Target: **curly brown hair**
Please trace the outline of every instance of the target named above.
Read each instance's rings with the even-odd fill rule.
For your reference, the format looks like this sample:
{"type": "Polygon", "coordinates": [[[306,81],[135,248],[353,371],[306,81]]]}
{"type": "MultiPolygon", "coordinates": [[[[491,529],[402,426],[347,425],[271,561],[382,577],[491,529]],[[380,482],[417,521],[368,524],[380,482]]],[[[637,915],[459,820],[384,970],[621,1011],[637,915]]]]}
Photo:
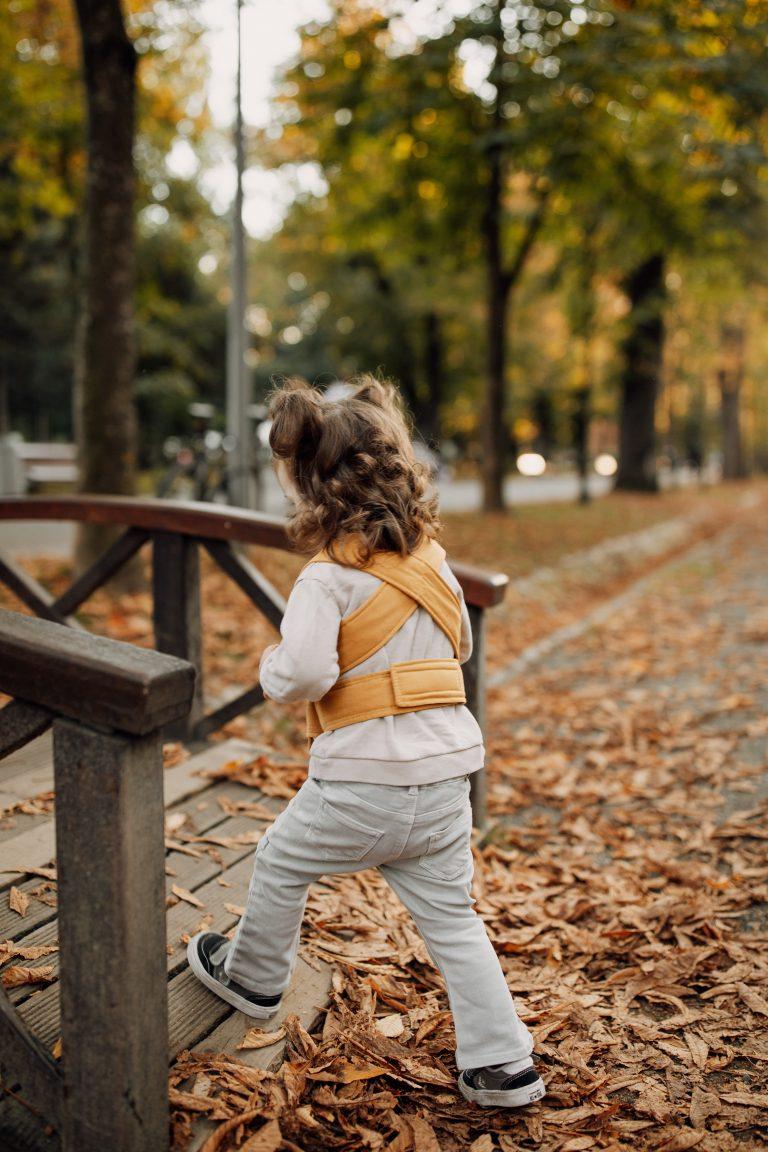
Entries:
{"type": "Polygon", "coordinates": [[[410,422],[397,387],[390,381],[364,373],[350,381],[353,391],[340,400],[328,400],[302,378],[288,378],[270,393],[268,413],[272,421],[269,441],[274,457],[285,461],[299,498],[288,522],[288,534],[297,551],[313,553],[324,546],[335,559],[334,543],[351,533],[356,537],[362,561],[366,564],[374,550],[394,551],[406,556],[427,537],[436,537],[442,528],[438,514],[438,495],[430,489],[429,468],[416,459],[412,446],[410,422]]]}

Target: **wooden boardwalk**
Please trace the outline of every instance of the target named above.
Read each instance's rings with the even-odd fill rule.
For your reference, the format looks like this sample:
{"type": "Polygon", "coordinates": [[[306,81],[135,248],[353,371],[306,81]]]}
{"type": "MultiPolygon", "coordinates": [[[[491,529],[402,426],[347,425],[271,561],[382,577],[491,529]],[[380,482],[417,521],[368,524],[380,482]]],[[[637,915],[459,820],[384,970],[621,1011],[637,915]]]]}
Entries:
{"type": "MultiPolygon", "coordinates": [[[[224,934],[234,929],[247,896],[255,844],[269,820],[268,813],[276,815],[285,803],[231,780],[214,778],[210,775],[233,761],[247,762],[266,750],[240,740],[217,743],[164,771],[166,820],[167,961],[170,1043],[169,1062],[186,1049],[232,1052],[252,1066],[269,1067],[281,1062],[282,1043],[253,1051],[237,1051],[237,1045],[256,1022],[235,1011],[204,988],[187,969],[186,939],[204,927],[224,934]]],[[[55,829],[49,796],[53,785],[51,735],[46,734],[0,762],[0,794],[3,811],[29,800],[32,811],[14,811],[0,819],[0,977],[8,981],[11,967],[45,971],[45,982],[8,983],[7,994],[31,1031],[48,1050],[59,1056],[60,1025],[58,971],[57,943],[56,884],[46,874],[55,864],[55,829]]],[[[331,971],[315,959],[300,957],[292,986],[275,1017],[265,1024],[270,1030],[294,1012],[308,1028],[327,1002],[331,971]]],[[[204,1138],[207,1125],[202,1122],[195,1147],[204,1138]]]]}

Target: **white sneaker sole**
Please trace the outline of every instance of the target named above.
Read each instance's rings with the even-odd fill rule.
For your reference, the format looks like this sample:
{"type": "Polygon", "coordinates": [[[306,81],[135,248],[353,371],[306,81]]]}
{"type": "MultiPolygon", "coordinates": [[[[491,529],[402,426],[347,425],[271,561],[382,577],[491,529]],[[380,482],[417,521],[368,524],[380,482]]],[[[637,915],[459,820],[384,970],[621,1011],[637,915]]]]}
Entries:
{"type": "Polygon", "coordinates": [[[267,1019],[274,1015],[280,1009],[280,1004],[260,1007],[253,1004],[211,976],[201,962],[197,950],[197,942],[202,933],[191,938],[187,946],[187,957],[191,969],[200,982],[221,999],[251,1018],[256,1019],[267,1019]]]}
{"type": "Polygon", "coordinates": [[[485,1089],[474,1089],[465,1082],[464,1078],[460,1076],[458,1082],[459,1091],[465,1099],[481,1107],[498,1107],[515,1108],[525,1106],[542,1099],[546,1094],[544,1082],[539,1078],[535,1081],[518,1089],[504,1091],[485,1089]]]}

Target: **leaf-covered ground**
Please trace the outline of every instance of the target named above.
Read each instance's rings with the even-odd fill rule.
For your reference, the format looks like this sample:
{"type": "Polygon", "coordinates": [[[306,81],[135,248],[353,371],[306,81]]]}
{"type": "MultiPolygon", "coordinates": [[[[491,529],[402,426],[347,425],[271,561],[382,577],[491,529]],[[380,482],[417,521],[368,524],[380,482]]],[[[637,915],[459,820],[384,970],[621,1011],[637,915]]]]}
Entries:
{"type": "MultiPolygon", "coordinates": [[[[616,613],[489,692],[487,748],[491,829],[476,845],[476,897],[522,1014],[533,1030],[548,1094],[543,1103],[517,1113],[475,1110],[456,1094],[452,1029],[444,989],[408,916],[375,872],[326,881],[312,890],[302,949],[335,967],[333,1003],[313,1036],[288,1020],[289,1059],[276,1074],[254,1070],[229,1057],[190,1055],[180,1059],[171,1078],[175,1148],[186,1148],[193,1118],[202,1114],[217,1124],[205,1152],[340,1149],[396,1152],[645,1150],[723,1152],[768,1146],[768,935],[767,897],[768,733],[768,537],[764,489],[750,509],[732,489],[716,494],[686,545],[698,536],[704,541],[663,568],[616,613]]],[[[617,553],[596,571],[590,559],[571,566],[562,556],[665,518],[701,510],[701,498],[682,493],[660,503],[620,501],[592,535],[573,508],[570,520],[540,521],[538,558],[555,567],[555,575],[513,587],[505,607],[489,615],[489,662],[497,674],[528,644],[579,618],[634,577],[652,570],[660,557],[617,553]]],[[[254,676],[261,647],[275,636],[231,586],[205,566],[206,672],[214,693],[244,687],[254,676]]],[[[304,775],[300,707],[265,709],[231,725],[227,733],[252,736],[293,757],[297,767],[286,772],[262,756],[246,773],[251,783],[279,796],[299,786],[304,775]]],[[[517,516],[503,533],[482,521],[450,524],[450,553],[524,577],[537,563],[510,565],[509,540],[521,531],[517,516]]],[[[89,602],[90,627],[143,644],[151,641],[147,595],[115,600],[106,591],[89,602]]],[[[286,592],[297,567],[293,557],[269,557],[269,575],[286,592]]],[[[66,572],[45,563],[36,572],[54,586],[65,583],[66,572]]]]}
{"type": "MultiPolygon", "coordinates": [[[[190,1116],[201,1110],[221,1122],[205,1149],[389,1150],[396,1152],[626,1149],[717,1152],[767,1146],[768,974],[767,897],[768,733],[768,536],[763,502],[658,575],[616,615],[552,655],[525,680],[499,686],[490,694],[488,751],[492,831],[476,848],[476,896],[522,1014],[533,1029],[548,1094],[544,1102],[517,1113],[475,1110],[455,1094],[451,1021],[442,986],[407,915],[374,871],[317,884],[310,898],[303,948],[337,966],[332,1007],[313,1037],[289,1020],[289,1059],[276,1074],[247,1069],[228,1058],[194,1055],[179,1062],[174,1077],[174,1095],[177,1147],[184,1148],[190,1116]]],[[[262,763],[251,770],[252,782],[274,788],[274,768],[262,763]]]]}

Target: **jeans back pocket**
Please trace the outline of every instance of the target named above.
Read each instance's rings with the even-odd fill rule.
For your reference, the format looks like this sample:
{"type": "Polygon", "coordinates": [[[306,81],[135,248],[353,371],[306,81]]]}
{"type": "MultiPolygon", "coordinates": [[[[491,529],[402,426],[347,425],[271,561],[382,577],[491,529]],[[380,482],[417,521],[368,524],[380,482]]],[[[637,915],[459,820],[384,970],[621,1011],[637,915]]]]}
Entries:
{"type": "Polygon", "coordinates": [[[307,831],[306,838],[311,841],[312,851],[325,860],[335,859],[341,861],[360,860],[371,852],[384,834],[383,830],[372,827],[336,807],[332,806],[327,800],[321,799],[307,831]]]}
{"type": "Polygon", "coordinates": [[[419,866],[430,875],[443,880],[457,880],[472,864],[471,842],[472,816],[471,807],[468,800],[457,813],[447,819],[445,826],[429,835],[427,850],[419,859],[419,866]]]}

